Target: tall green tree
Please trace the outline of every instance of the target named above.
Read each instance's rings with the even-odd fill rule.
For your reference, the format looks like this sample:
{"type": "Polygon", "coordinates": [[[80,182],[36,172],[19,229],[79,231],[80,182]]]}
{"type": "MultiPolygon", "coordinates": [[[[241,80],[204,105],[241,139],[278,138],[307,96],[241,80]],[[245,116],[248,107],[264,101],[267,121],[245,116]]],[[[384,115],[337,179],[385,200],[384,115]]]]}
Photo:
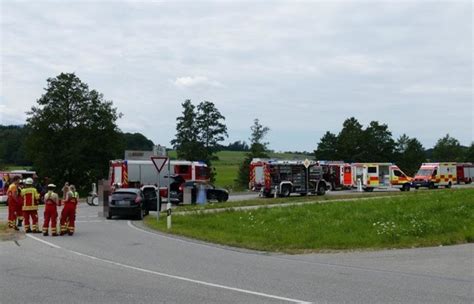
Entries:
{"type": "Polygon", "coordinates": [[[254,119],[254,123],[251,127],[251,136],[249,139],[251,144],[250,149],[245,158],[241,164],[239,168],[238,177],[236,182],[239,186],[244,188],[248,187],[249,181],[249,166],[253,158],[268,158],[268,142],[264,142],[264,139],[270,130],[269,128],[260,124],[259,119],[254,119]]]}
{"type": "Polygon", "coordinates": [[[48,79],[44,94],[37,101],[37,105],[28,112],[27,123],[30,133],[27,139],[27,153],[32,160],[35,168],[41,175],[50,177],[54,182],[59,184],[68,181],[74,184],[80,189],[90,189],[90,184],[107,176],[109,160],[118,157],[117,153],[120,149],[120,136],[116,121],[121,115],[113,105],[112,101],[105,100],[102,94],[95,90],[92,90],[73,73],[62,73],[56,77],[48,79]]]}
{"type": "Polygon", "coordinates": [[[432,157],[434,161],[440,162],[449,161],[455,162],[464,160],[464,152],[462,147],[457,139],[452,137],[448,134],[447,135],[439,139],[433,149],[432,157]]]}
{"type": "Polygon", "coordinates": [[[426,161],[426,154],[425,150],[420,142],[415,138],[410,138],[405,134],[401,135],[396,142],[395,155],[394,159],[397,165],[408,175],[413,176],[417,171],[421,164],[426,161]]]}
{"type": "Polygon", "coordinates": [[[315,157],[315,159],[320,160],[338,160],[338,153],[337,148],[338,142],[338,138],[335,134],[328,131],[321,138],[316,150],[314,151],[315,157]]]}
{"type": "Polygon", "coordinates": [[[199,131],[196,120],[197,119],[197,115],[195,107],[189,99],[182,103],[183,110],[182,116],[177,117],[177,124],[176,128],[177,132],[174,139],[170,142],[177,151],[177,158],[195,161],[193,160],[203,160],[207,158],[204,152],[204,144],[198,140],[199,136],[199,131]]]}
{"type": "MultiPolygon", "coordinates": [[[[227,136],[227,128],[223,122],[225,118],[218,110],[212,102],[205,101],[198,104],[197,109],[191,102],[191,100],[187,100],[182,104],[183,108],[182,116],[177,118],[176,137],[170,142],[177,151],[178,158],[189,160],[198,160],[203,161],[207,164],[209,168],[212,168],[212,160],[217,159],[214,153],[218,151],[221,146],[218,144],[227,136]]],[[[211,172],[211,182],[216,177],[213,169],[211,172]]]]}
{"type": "Polygon", "coordinates": [[[395,147],[395,142],[392,138],[392,134],[389,130],[387,124],[380,124],[376,121],[372,121],[369,125],[363,132],[363,137],[362,141],[363,145],[362,144],[360,148],[361,154],[360,160],[368,162],[390,162],[393,160],[395,147]]]}
{"type": "Polygon", "coordinates": [[[198,139],[204,146],[208,155],[212,155],[220,149],[219,142],[222,142],[228,135],[226,125],[222,122],[226,119],[219,111],[212,102],[205,101],[198,104],[197,109],[196,125],[198,129],[198,139]]]}
{"type": "Polygon", "coordinates": [[[363,147],[364,133],[361,125],[356,118],[352,117],[345,120],[343,124],[343,127],[337,137],[338,138],[336,148],[337,152],[337,158],[338,158],[347,162],[359,162],[364,161],[363,156],[363,147]]]}

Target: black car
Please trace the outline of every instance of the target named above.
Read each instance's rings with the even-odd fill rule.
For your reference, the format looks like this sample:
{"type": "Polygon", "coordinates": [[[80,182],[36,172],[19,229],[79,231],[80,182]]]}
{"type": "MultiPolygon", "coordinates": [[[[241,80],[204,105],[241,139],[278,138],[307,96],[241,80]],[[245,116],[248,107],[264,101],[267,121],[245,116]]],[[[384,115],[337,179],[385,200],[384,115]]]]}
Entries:
{"type": "Polygon", "coordinates": [[[124,188],[114,191],[111,196],[108,207],[107,219],[111,219],[114,216],[133,216],[138,219],[143,219],[144,216],[148,214],[150,210],[156,210],[158,206],[158,197],[156,193],[156,188],[154,189],[155,195],[150,195],[150,189],[144,189],[147,194],[146,196],[141,189],[135,188],[124,188]]]}
{"type": "MultiPolygon", "coordinates": [[[[197,194],[199,187],[203,187],[206,192],[207,201],[211,201],[224,202],[228,200],[229,196],[229,192],[225,189],[216,187],[212,184],[208,182],[198,181],[187,181],[182,185],[183,189],[191,188],[191,202],[194,203],[196,202],[197,194]]],[[[180,202],[184,201],[183,200],[183,190],[179,194],[180,202]]]]}

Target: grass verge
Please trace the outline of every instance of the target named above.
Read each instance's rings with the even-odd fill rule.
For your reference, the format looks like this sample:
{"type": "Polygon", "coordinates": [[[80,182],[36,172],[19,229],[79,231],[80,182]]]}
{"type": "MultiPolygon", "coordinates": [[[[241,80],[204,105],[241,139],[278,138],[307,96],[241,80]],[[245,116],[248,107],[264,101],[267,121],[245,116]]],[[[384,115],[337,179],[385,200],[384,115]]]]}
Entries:
{"type": "Polygon", "coordinates": [[[372,197],[370,198],[379,197],[406,195],[414,195],[414,192],[389,192],[361,193],[355,192],[352,194],[347,194],[316,196],[294,196],[283,198],[258,198],[250,200],[215,203],[209,203],[202,205],[178,205],[174,212],[187,211],[199,211],[211,209],[222,209],[239,207],[283,204],[292,203],[309,202],[330,201],[348,199],[372,197]]]}
{"type": "MultiPolygon", "coordinates": [[[[220,213],[203,214],[198,212],[193,214],[173,216],[173,228],[168,232],[175,234],[221,244],[258,250],[296,253],[335,250],[342,250],[415,247],[445,245],[474,242],[474,189],[423,191],[392,197],[382,197],[371,200],[359,200],[348,202],[336,202],[329,204],[314,204],[298,206],[270,208],[263,208],[247,211],[239,211],[231,210],[220,213]]],[[[157,221],[149,217],[144,221],[150,228],[166,231],[166,220],[157,221]]]]}

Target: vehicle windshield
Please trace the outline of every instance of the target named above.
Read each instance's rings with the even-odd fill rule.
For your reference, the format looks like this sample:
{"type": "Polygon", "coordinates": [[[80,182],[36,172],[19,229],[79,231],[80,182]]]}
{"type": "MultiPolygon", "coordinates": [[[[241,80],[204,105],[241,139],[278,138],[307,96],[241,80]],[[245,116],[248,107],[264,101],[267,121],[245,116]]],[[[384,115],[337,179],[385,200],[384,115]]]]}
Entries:
{"type": "Polygon", "coordinates": [[[137,194],[132,192],[116,192],[112,194],[112,200],[116,201],[117,200],[133,200],[136,198],[137,194]]]}
{"type": "Polygon", "coordinates": [[[432,174],[433,170],[431,169],[420,169],[417,173],[416,175],[419,176],[430,176],[432,174]]]}

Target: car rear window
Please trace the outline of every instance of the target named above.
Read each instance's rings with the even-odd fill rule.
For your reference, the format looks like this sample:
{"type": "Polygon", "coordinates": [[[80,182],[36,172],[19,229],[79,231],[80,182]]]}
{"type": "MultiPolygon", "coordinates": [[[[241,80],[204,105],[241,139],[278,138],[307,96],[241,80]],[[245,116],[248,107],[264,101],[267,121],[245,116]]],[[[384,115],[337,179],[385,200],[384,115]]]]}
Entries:
{"type": "Polygon", "coordinates": [[[136,198],[137,194],[132,192],[122,192],[118,193],[113,193],[112,196],[112,200],[133,200],[136,198]]]}

